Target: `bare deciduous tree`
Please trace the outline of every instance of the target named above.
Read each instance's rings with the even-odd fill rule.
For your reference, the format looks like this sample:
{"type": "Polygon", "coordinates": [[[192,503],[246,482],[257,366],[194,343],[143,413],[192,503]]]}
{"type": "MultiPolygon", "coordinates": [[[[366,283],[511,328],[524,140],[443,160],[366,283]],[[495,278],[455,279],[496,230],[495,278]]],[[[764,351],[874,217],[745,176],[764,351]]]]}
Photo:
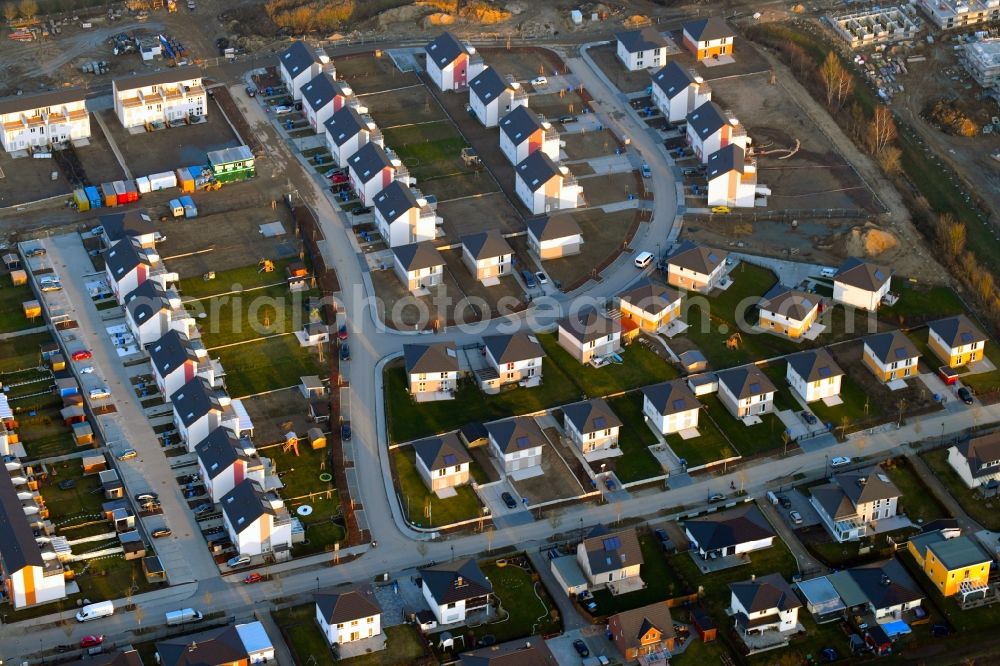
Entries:
{"type": "Polygon", "coordinates": [[[8,2],[3,5],[2,11],[4,17],[8,23],[12,21],[17,18],[18,14],[18,10],[16,6],[13,2],[8,2]]]}
{"type": "Polygon", "coordinates": [[[854,81],[850,72],[844,67],[842,62],[835,52],[830,51],[821,66],[819,73],[826,95],[828,107],[839,108],[851,93],[854,87],[854,81]]]}
{"type": "Polygon", "coordinates": [[[876,109],[874,114],[869,123],[866,141],[870,154],[877,156],[897,137],[897,128],[891,111],[886,105],[880,105],[876,109]]]}
{"type": "Polygon", "coordinates": [[[34,18],[38,13],[38,3],[34,0],[21,0],[19,7],[20,14],[23,18],[28,19],[34,18]]]}

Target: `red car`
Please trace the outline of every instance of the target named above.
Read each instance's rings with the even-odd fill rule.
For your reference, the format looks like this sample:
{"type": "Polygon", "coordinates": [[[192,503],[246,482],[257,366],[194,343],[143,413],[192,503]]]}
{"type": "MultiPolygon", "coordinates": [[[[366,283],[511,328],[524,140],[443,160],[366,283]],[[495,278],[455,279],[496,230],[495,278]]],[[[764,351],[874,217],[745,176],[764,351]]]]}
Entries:
{"type": "Polygon", "coordinates": [[[243,579],[243,584],[250,584],[257,583],[263,580],[263,576],[259,573],[255,572],[250,574],[243,579]]]}
{"type": "Polygon", "coordinates": [[[92,353],[87,350],[82,350],[73,353],[71,357],[73,361],[78,361],[90,359],[92,358],[92,353]]]}
{"type": "Polygon", "coordinates": [[[331,178],[331,183],[336,184],[347,183],[349,179],[347,175],[343,174],[334,174],[331,178]]]}
{"type": "Polygon", "coordinates": [[[80,643],[80,648],[86,648],[98,646],[103,643],[104,635],[88,635],[83,638],[80,643]]]}

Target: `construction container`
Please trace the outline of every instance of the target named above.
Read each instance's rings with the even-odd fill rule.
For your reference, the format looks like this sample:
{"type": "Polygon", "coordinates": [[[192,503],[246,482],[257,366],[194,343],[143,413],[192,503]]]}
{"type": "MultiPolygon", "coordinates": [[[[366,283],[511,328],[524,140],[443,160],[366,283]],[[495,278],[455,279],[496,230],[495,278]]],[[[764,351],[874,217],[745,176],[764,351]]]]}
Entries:
{"type": "Polygon", "coordinates": [[[27,274],[25,270],[21,269],[15,269],[10,271],[10,275],[13,286],[19,286],[27,284],[27,274]]]}
{"type": "Polygon", "coordinates": [[[178,180],[177,175],[173,172],[162,172],[149,175],[148,178],[150,185],[151,191],[157,191],[178,186],[178,180]]]}
{"type": "Polygon", "coordinates": [[[125,185],[124,181],[121,180],[112,182],[114,189],[117,196],[117,201],[119,205],[122,205],[128,203],[127,191],[125,185]]]}
{"type": "Polygon", "coordinates": [[[90,201],[85,190],[83,188],[74,190],[73,199],[75,204],[79,211],[84,212],[90,210],[90,201]]]}
{"type": "Polygon", "coordinates": [[[139,200],[139,193],[137,185],[134,180],[126,180],[124,182],[127,200],[129,202],[135,202],[139,200]]]}
{"type": "Polygon", "coordinates": [[[64,357],[60,354],[54,354],[50,359],[50,367],[53,372],[59,372],[65,370],[66,366],[66,362],[64,357]]]}
{"type": "Polygon", "coordinates": [[[140,194],[147,194],[152,191],[150,182],[148,177],[140,176],[135,181],[137,189],[140,194]]]}
{"type": "Polygon", "coordinates": [[[118,197],[113,183],[103,183],[101,186],[101,190],[103,205],[107,207],[115,207],[118,203],[118,197]]]}
{"type": "Polygon", "coordinates": [[[178,186],[182,192],[189,193],[195,191],[195,182],[186,168],[179,168],[176,172],[178,186]]]}
{"type": "Polygon", "coordinates": [[[192,218],[197,217],[198,213],[197,208],[193,200],[190,196],[182,196],[179,200],[184,209],[184,214],[186,218],[192,218]]]}
{"type": "Polygon", "coordinates": [[[171,199],[169,202],[169,207],[173,217],[183,217],[185,212],[183,204],[177,199],[171,199]]]}
{"type": "Polygon", "coordinates": [[[96,186],[89,186],[83,189],[89,202],[90,209],[101,208],[103,204],[103,198],[100,189],[96,186]]]}

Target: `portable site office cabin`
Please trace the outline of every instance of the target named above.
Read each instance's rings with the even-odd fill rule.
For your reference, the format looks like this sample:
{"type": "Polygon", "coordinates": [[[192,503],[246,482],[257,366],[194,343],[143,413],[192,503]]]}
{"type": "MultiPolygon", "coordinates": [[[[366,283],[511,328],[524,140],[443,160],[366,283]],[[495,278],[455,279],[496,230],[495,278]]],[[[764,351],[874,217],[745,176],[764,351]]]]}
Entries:
{"type": "Polygon", "coordinates": [[[243,145],[210,152],[206,155],[213,176],[220,184],[253,178],[255,174],[254,156],[249,147],[243,145]]]}

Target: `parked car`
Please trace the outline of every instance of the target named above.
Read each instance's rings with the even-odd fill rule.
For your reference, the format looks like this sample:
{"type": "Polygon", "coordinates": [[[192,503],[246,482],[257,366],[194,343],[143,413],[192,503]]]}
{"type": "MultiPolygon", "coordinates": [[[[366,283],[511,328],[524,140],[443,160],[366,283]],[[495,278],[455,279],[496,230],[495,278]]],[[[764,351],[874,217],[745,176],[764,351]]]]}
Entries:
{"type": "Polygon", "coordinates": [[[565,124],[573,122],[577,120],[576,116],[569,114],[561,116],[557,119],[561,124],[565,124]]]}
{"type": "Polygon", "coordinates": [[[965,387],[959,388],[957,393],[959,398],[964,404],[969,405],[973,405],[973,398],[972,394],[969,389],[965,387]]]}
{"type": "Polygon", "coordinates": [[[169,528],[162,527],[164,528],[158,528],[151,531],[151,536],[154,538],[163,538],[171,536],[172,532],[169,528]]]}
{"type": "Polygon", "coordinates": [[[932,635],[936,637],[945,637],[951,634],[951,630],[948,625],[941,623],[937,623],[932,626],[932,635]]]}
{"type": "Polygon", "coordinates": [[[662,542],[668,539],[669,537],[665,529],[661,528],[657,528],[654,533],[658,541],[662,542]]]}
{"type": "Polygon", "coordinates": [[[76,479],[65,479],[60,481],[59,481],[58,485],[59,489],[64,490],[68,490],[74,488],[76,484],[76,479]]]}
{"type": "Polygon", "coordinates": [[[780,506],[785,509],[790,509],[792,506],[792,502],[787,496],[783,495],[778,495],[777,498],[780,506]]]}
{"type": "Polygon", "coordinates": [[[607,490],[612,491],[616,491],[616,484],[613,478],[609,477],[605,479],[605,483],[607,490]]]}
{"type": "Polygon", "coordinates": [[[349,344],[345,343],[340,346],[340,361],[349,361],[351,356],[350,355],[350,349],[349,344]]]}
{"type": "Polygon", "coordinates": [[[129,448],[121,452],[117,457],[117,461],[125,461],[131,459],[136,458],[138,454],[133,448],[129,448]]]}
{"type": "Polygon", "coordinates": [[[531,80],[531,85],[536,87],[543,86],[547,86],[547,80],[545,76],[540,76],[531,80]]]}
{"type": "Polygon", "coordinates": [[[793,510],[789,512],[789,517],[794,525],[802,525],[803,521],[802,515],[797,511],[793,510]]]}
{"type": "Polygon", "coordinates": [[[209,512],[213,510],[213,505],[209,503],[204,503],[197,506],[192,512],[197,516],[209,512]]]}
{"type": "Polygon", "coordinates": [[[86,648],[95,647],[100,645],[103,643],[104,637],[103,635],[88,635],[83,638],[80,642],[80,648],[86,648]]]}
{"type": "Polygon", "coordinates": [[[89,397],[94,400],[101,399],[106,399],[111,397],[111,393],[107,387],[97,387],[89,391],[89,397]]]}
{"type": "Polygon", "coordinates": [[[838,456],[831,459],[830,464],[831,468],[837,468],[849,465],[851,464],[851,458],[846,456],[838,456]]]}
{"type": "Polygon", "coordinates": [[[77,361],[91,359],[93,354],[87,350],[81,350],[72,353],[71,358],[72,360],[77,361]]]}
{"type": "Polygon", "coordinates": [[[352,430],[349,422],[343,422],[341,429],[341,439],[344,441],[350,441],[352,437],[352,430]]]}
{"type": "Polygon", "coordinates": [[[539,284],[542,285],[548,284],[549,280],[545,273],[541,271],[537,271],[535,275],[539,284]]]}
{"type": "Polygon", "coordinates": [[[245,91],[248,97],[253,98],[256,96],[257,92],[256,88],[249,86],[245,87],[245,91]]]}
{"type": "Polygon", "coordinates": [[[43,283],[40,288],[42,292],[54,292],[62,290],[61,283],[57,282],[50,282],[48,283],[43,283]]]}
{"type": "Polygon", "coordinates": [[[802,419],[809,425],[815,425],[818,421],[816,417],[809,411],[803,410],[801,414],[802,419]]]}
{"type": "Polygon", "coordinates": [[[346,325],[339,327],[337,336],[339,340],[343,341],[348,339],[348,333],[346,325]]]}
{"type": "Polygon", "coordinates": [[[35,247],[25,252],[25,254],[28,258],[33,257],[44,256],[46,253],[46,249],[42,247],[35,247]]]}
{"type": "Polygon", "coordinates": [[[254,572],[244,578],[242,582],[245,584],[252,584],[260,582],[263,580],[263,576],[259,572],[254,572]]]}
{"type": "Polygon", "coordinates": [[[581,658],[586,658],[590,656],[590,651],[585,642],[581,639],[576,639],[573,643],[573,647],[581,658]]]}
{"type": "Polygon", "coordinates": [[[79,367],[79,372],[83,374],[90,374],[94,372],[94,367],[89,365],[88,366],[84,366],[80,368],[79,367]]]}
{"type": "Polygon", "coordinates": [[[513,509],[517,507],[517,503],[513,496],[508,492],[502,492],[501,498],[505,505],[509,509],[513,509]]]}
{"type": "Polygon", "coordinates": [[[711,208],[712,214],[718,214],[722,215],[730,213],[730,207],[722,205],[720,206],[715,206],[711,208]]]}
{"type": "Polygon", "coordinates": [[[831,663],[839,660],[840,656],[838,652],[835,648],[831,647],[827,647],[822,650],[821,654],[825,662],[831,663]]]}
{"type": "Polygon", "coordinates": [[[530,271],[526,270],[522,270],[521,274],[527,288],[533,288],[537,286],[535,278],[530,271]]]}
{"type": "Polygon", "coordinates": [[[709,496],[708,501],[713,503],[723,501],[725,500],[725,496],[721,493],[714,493],[709,496]]]}
{"type": "Polygon", "coordinates": [[[249,555],[238,555],[231,558],[227,562],[227,566],[231,568],[235,568],[240,566],[244,566],[250,563],[251,559],[249,555]]]}
{"type": "Polygon", "coordinates": [[[649,165],[645,163],[643,163],[640,168],[642,177],[645,178],[651,178],[651,169],[649,165]]]}
{"type": "Polygon", "coordinates": [[[142,493],[135,494],[136,501],[141,503],[150,502],[154,502],[158,501],[158,494],[153,492],[146,492],[142,493]]]}

